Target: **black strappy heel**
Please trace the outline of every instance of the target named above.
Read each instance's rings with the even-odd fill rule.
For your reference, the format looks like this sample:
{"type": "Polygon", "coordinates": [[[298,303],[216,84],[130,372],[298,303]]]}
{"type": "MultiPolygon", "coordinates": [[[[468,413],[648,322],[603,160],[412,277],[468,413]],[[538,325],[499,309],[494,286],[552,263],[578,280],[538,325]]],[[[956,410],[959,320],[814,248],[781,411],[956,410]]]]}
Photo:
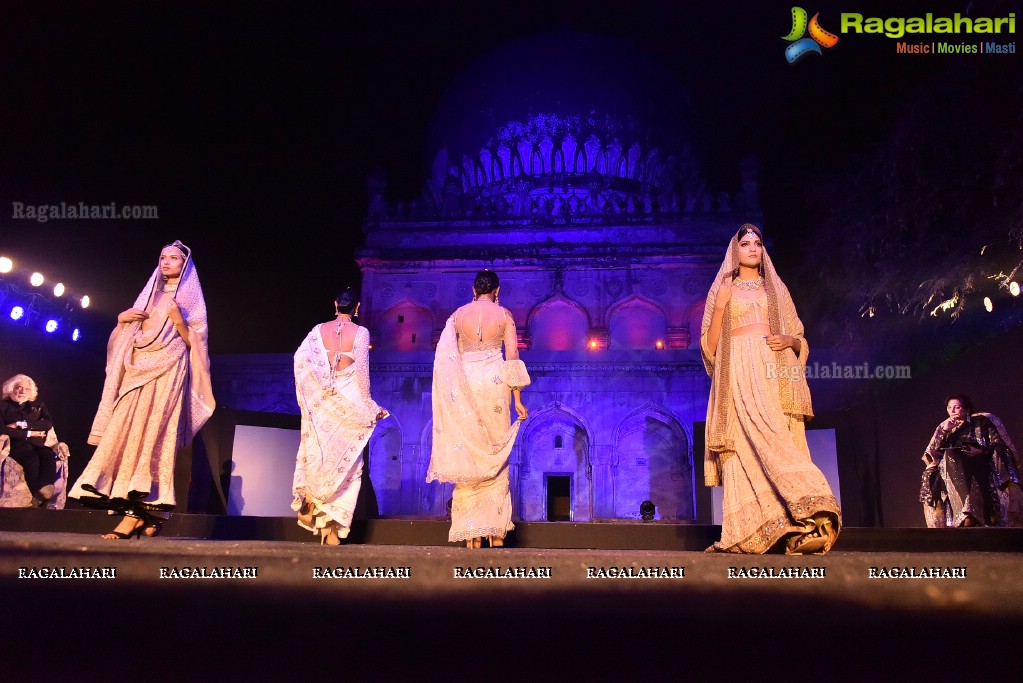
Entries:
{"type": "Polygon", "coordinates": [[[133,537],[140,539],[143,532],[146,527],[146,522],[143,518],[130,514],[123,515],[136,520],[137,524],[131,531],[127,532],[111,531],[100,536],[106,540],[127,540],[133,537]],[[112,535],[114,538],[107,538],[112,535]]]}
{"type": "Polygon", "coordinates": [[[163,521],[148,516],[140,528],[144,535],[151,538],[159,535],[162,531],[163,525],[163,521]],[[148,532],[152,529],[152,533],[148,532]]]}

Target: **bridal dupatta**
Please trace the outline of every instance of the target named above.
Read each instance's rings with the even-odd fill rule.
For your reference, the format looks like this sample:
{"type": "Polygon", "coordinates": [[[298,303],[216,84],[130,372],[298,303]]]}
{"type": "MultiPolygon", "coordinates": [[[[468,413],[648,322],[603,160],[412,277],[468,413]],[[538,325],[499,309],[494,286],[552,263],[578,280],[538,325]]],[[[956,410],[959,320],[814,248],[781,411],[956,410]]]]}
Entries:
{"type": "MultiPolygon", "coordinates": [[[[184,441],[182,447],[187,446],[213,413],[216,404],[212,392],[208,346],[207,312],[201,285],[188,247],[177,241],[171,245],[188,251],[177,289],[173,297],[188,328],[189,340],[189,372],[190,400],[183,431],[184,441]]],[[[109,423],[115,405],[120,398],[164,372],[174,359],[165,355],[157,364],[149,364],[144,368],[136,368],[130,379],[125,383],[126,369],[131,367],[132,351],[141,332],[142,322],[135,322],[125,325],[119,324],[113,331],[108,342],[106,376],[100,402],[88,439],[89,444],[98,445],[109,423]]],[[[162,278],[159,266],[154,271],[133,304],[134,309],[146,310],[162,278]]],[[[161,335],[149,345],[166,346],[168,340],[161,335]]],[[[163,326],[173,328],[173,324],[168,319],[163,326]]]]}
{"type": "Polygon", "coordinates": [[[731,278],[739,264],[738,239],[734,238],[708,294],[701,334],[702,357],[712,380],[707,419],[705,484],[722,487],[722,537],[710,550],[754,554],[767,552],[784,542],[785,553],[827,553],[837,536],[842,521],[839,505],[825,476],[812,461],[805,435],[805,420],[813,415],[804,371],[808,348],[791,298],[764,249],[762,260],[768,324],[772,333],[790,335],[800,340],[799,357],[790,347],[778,352],[772,351],[761,334],[732,336],[732,301],[726,302],[717,349],[709,349],[707,337],[719,289],[726,278],[731,278]]]}
{"type": "MultiPolygon", "coordinates": [[[[712,380],[707,413],[705,460],[705,485],[710,486],[721,486],[720,457],[734,451],[734,444],[728,439],[730,392],[730,372],[731,318],[730,311],[731,301],[727,302],[717,349],[709,349],[707,336],[714,312],[717,293],[725,277],[731,275],[739,265],[738,241],[733,237],[723,262],[716,275],[708,293],[701,329],[701,348],[704,365],[712,380]]],[[[809,349],[802,325],[789,292],[774,268],[765,246],[763,250],[764,284],[768,299],[768,309],[772,334],[788,334],[800,340],[801,348],[798,357],[791,348],[775,353],[777,376],[785,378],[777,384],[783,412],[788,415],[811,418],[813,414],[810,393],[804,376],[809,349]]]]}
{"type": "Polygon", "coordinates": [[[150,510],[170,510],[175,506],[174,465],[177,452],[189,444],[215,410],[209,371],[207,311],[203,294],[190,249],[178,241],[172,244],[186,258],[173,298],[188,329],[188,345],[179,335],[164,306],[150,308],[162,279],[158,265],[134,302],[134,308],[150,311],[149,323],[160,323],[146,331],[141,321],[117,325],[108,341],[106,375],[100,402],[87,442],[99,446],[69,495],[91,506],[125,510],[137,507],[150,510]]]}

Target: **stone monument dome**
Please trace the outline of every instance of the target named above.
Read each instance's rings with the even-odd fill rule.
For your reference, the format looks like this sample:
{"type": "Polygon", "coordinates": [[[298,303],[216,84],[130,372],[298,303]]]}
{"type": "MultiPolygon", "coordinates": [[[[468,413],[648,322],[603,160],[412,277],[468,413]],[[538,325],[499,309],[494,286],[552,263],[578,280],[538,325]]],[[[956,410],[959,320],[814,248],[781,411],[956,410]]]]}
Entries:
{"type": "Polygon", "coordinates": [[[425,150],[428,162],[444,147],[456,162],[464,155],[473,155],[526,133],[536,144],[548,135],[556,146],[565,134],[572,133],[581,145],[590,134],[597,135],[605,146],[615,138],[626,147],[637,142],[647,151],[662,146],[677,154],[694,135],[689,94],[682,88],[674,74],[648,52],[628,40],[600,34],[565,31],[539,34],[508,43],[479,58],[448,86],[435,111],[425,150]]]}
{"type": "Polygon", "coordinates": [[[632,41],[600,34],[564,31],[538,34],[510,42],[479,58],[451,82],[440,99],[430,125],[424,151],[426,185],[422,197],[390,209],[381,202],[384,179],[371,182],[370,220],[439,218],[477,220],[523,218],[535,221],[562,220],[566,217],[663,214],[730,211],[731,197],[706,186],[700,166],[699,133],[688,93],[666,66],[632,41]]]}

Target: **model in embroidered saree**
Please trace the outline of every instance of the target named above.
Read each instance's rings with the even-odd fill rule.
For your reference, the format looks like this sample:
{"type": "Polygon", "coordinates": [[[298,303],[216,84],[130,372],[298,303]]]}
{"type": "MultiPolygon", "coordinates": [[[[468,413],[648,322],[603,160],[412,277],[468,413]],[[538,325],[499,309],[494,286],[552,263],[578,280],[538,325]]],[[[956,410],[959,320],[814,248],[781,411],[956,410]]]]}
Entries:
{"type": "Polygon", "coordinates": [[[337,316],[335,321],[318,325],[311,330],[296,352],[294,359],[297,398],[301,412],[301,438],[294,477],[292,509],[298,513],[298,525],[321,537],[321,544],[336,545],[349,534],[359,492],[364,465],[363,452],[377,421],[388,414],[371,399],[369,369],[370,332],[350,321],[358,308],[358,294],[350,288],[343,291],[335,301],[337,316]]]}
{"type": "Polygon", "coordinates": [[[701,347],[705,366],[712,379],[706,425],[705,484],[723,487],[722,539],[707,550],[742,553],[778,551],[795,554],[826,553],[837,538],[841,521],[840,507],[824,475],[812,462],[805,436],[805,422],[813,413],[804,370],[809,349],[789,292],[777,274],[763,246],[760,229],[746,223],[734,238],[709,291],[701,331],[701,347]]]}
{"type": "Polygon", "coordinates": [[[474,284],[475,301],[460,308],[447,320],[436,350],[433,378],[433,429],[431,458],[426,481],[454,482],[449,542],[465,542],[470,547],[481,547],[482,537],[488,537],[491,546],[503,545],[506,534],[514,528],[509,483],[508,459],[521,423],[529,415],[520,398],[520,389],[531,382],[524,364],[518,357],[515,324],[510,312],[497,303],[497,276],[489,270],[479,273],[474,284]],[[519,419],[512,423],[509,411],[511,397],[519,419]]]}
{"type": "Polygon", "coordinates": [[[125,538],[133,534],[154,535],[161,528],[149,513],[169,511],[175,507],[174,471],[177,452],[189,444],[215,410],[209,373],[207,314],[202,290],[189,248],[177,241],[163,249],[159,264],[129,310],[122,312],[108,342],[106,374],[101,401],[87,442],[98,447],[69,495],[88,506],[106,508],[126,516],[123,521],[107,538],[125,538]]]}

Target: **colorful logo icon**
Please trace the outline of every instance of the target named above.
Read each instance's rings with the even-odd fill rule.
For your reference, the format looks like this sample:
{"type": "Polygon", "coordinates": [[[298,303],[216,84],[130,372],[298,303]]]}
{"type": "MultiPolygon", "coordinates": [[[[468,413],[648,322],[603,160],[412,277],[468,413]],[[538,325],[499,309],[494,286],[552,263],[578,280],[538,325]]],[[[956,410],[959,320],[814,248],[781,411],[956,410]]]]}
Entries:
{"type": "Polygon", "coordinates": [[[821,47],[831,48],[838,44],[838,36],[822,28],[818,22],[819,12],[807,21],[808,14],[802,7],[792,7],[792,28],[789,34],[783,38],[791,43],[785,50],[786,59],[791,64],[795,64],[810,53],[822,54],[821,47]],[[810,37],[803,37],[808,32],[810,37]]]}

